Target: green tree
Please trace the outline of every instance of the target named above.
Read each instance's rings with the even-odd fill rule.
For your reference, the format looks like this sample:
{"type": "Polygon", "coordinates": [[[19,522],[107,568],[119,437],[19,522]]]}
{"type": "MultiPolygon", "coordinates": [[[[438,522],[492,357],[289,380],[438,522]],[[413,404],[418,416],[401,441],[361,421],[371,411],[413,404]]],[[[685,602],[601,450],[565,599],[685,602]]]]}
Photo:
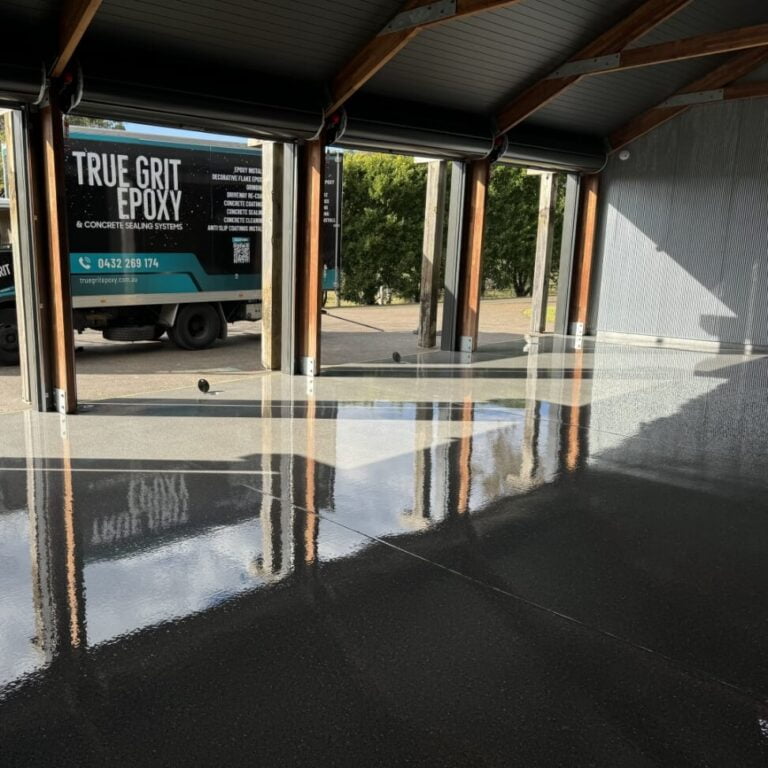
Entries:
{"type": "Polygon", "coordinates": [[[89,127],[104,128],[118,130],[125,130],[125,124],[119,121],[97,118],[92,118],[74,115],[67,117],[67,122],[69,126],[89,127]]]}
{"type": "Polygon", "coordinates": [[[539,177],[527,176],[524,169],[507,166],[497,166],[492,169],[489,193],[483,260],[485,281],[489,281],[499,290],[512,289],[517,296],[530,295],[534,265],[539,185],[539,177]]]}
{"type": "MultiPolygon", "coordinates": [[[[531,294],[535,258],[540,180],[538,176],[527,176],[525,169],[509,166],[498,165],[493,168],[490,183],[484,252],[484,278],[496,288],[502,290],[512,289],[517,296],[526,296],[531,294]]],[[[556,274],[559,255],[564,201],[564,186],[562,177],[558,186],[552,260],[553,274],[556,274]]]]}
{"type": "Polygon", "coordinates": [[[426,190],[426,168],[409,157],[370,153],[350,153],[345,156],[344,167],[342,250],[343,261],[341,294],[344,299],[369,304],[374,303],[377,290],[382,285],[389,287],[397,294],[417,301],[419,296],[424,207],[426,190]]]}

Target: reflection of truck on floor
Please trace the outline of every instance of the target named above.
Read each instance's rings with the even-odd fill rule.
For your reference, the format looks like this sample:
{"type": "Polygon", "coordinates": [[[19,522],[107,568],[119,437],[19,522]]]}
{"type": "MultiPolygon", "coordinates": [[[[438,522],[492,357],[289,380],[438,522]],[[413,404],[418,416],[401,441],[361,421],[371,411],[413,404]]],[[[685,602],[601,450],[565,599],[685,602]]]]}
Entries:
{"type": "MultiPolygon", "coordinates": [[[[226,335],[229,322],[261,319],[261,150],[244,144],[151,136],[111,130],[78,128],[71,131],[65,143],[65,163],[73,322],[78,333],[88,328],[100,331],[107,340],[134,341],[158,339],[165,334],[180,348],[204,349],[226,335]]],[[[324,220],[325,290],[336,285],[338,272],[341,155],[327,163],[324,220]]],[[[5,250],[0,262],[0,363],[17,361],[14,286],[10,250],[5,250]]]]}

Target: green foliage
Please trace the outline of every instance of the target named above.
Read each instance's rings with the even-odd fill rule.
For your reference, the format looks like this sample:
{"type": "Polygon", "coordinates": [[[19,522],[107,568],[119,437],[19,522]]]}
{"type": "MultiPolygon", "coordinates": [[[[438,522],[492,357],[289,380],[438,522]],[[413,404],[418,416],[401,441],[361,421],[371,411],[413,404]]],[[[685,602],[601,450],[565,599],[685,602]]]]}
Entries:
{"type": "MultiPolygon", "coordinates": [[[[484,249],[484,278],[497,289],[504,290],[512,289],[517,296],[531,295],[538,221],[538,208],[540,177],[527,175],[525,170],[509,166],[496,166],[492,171],[490,185],[484,249]]],[[[552,264],[555,274],[559,257],[564,199],[564,184],[562,178],[558,187],[552,264]]]]}
{"type": "Polygon", "coordinates": [[[104,128],[118,130],[125,130],[125,126],[123,122],[105,119],[84,117],[82,116],[67,116],[67,123],[71,126],[87,127],[104,128]]]}
{"type": "Polygon", "coordinates": [[[367,304],[374,303],[377,290],[383,284],[397,294],[417,300],[419,295],[423,222],[426,187],[426,167],[401,156],[367,153],[347,153],[344,162],[343,217],[342,250],[343,258],[341,294],[344,299],[367,304]]]}
{"type": "MultiPolygon", "coordinates": [[[[426,167],[406,157],[369,153],[347,153],[344,161],[342,299],[372,305],[380,286],[388,286],[396,295],[417,301],[419,297],[423,221],[426,186],[426,167]]],[[[527,175],[524,169],[498,165],[492,170],[489,194],[484,253],[484,285],[502,291],[512,290],[518,296],[530,295],[534,270],[540,177],[527,175]]],[[[559,258],[565,186],[562,176],[558,187],[552,267],[555,277],[559,258]]]]}

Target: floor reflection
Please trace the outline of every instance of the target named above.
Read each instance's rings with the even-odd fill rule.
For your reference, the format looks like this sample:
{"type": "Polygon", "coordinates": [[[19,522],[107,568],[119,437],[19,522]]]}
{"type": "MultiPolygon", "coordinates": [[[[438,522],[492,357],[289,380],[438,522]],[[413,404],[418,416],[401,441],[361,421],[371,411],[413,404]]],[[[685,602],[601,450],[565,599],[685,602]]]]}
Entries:
{"type": "Polygon", "coordinates": [[[426,370],[387,399],[376,388],[350,396],[348,376],[317,381],[317,392],[287,393],[276,377],[262,377],[256,397],[201,403],[181,392],[161,404],[116,402],[60,423],[28,413],[20,416],[25,431],[0,468],[0,716],[9,720],[15,751],[47,764],[64,742],[75,747],[58,764],[188,764],[193,752],[213,764],[220,749],[237,764],[246,743],[265,761],[291,765],[301,727],[318,764],[332,764],[334,713],[341,707],[356,765],[378,747],[386,757],[381,764],[403,764],[407,755],[444,764],[503,764],[511,744],[567,744],[541,763],[534,749],[522,764],[556,764],[563,754],[575,755],[571,764],[639,764],[651,753],[660,764],[720,764],[759,765],[764,750],[755,709],[768,682],[761,656],[765,640],[762,545],[768,535],[764,496],[766,360],[713,361],[709,356],[659,354],[653,369],[645,353],[613,348],[557,349],[534,345],[509,359],[525,376],[430,378],[426,370]],[[36,714],[66,723],[39,743],[28,735],[36,714]],[[121,426],[131,438],[125,447],[94,446],[93,435],[121,426]],[[154,746],[151,758],[133,760],[134,728],[154,746]],[[173,738],[160,726],[169,720],[180,729],[173,738]]]}
{"type": "Polygon", "coordinates": [[[2,638],[2,655],[6,660],[5,684],[51,663],[57,655],[71,653],[208,609],[242,593],[269,588],[320,563],[353,556],[378,540],[416,535],[435,529],[453,517],[475,514],[495,500],[527,492],[554,479],[569,461],[583,430],[563,429],[558,407],[539,402],[530,386],[526,399],[509,404],[476,405],[469,394],[459,402],[389,403],[383,419],[379,404],[302,402],[291,409],[291,420],[302,420],[305,430],[291,432],[292,452],[274,452],[275,440],[285,438],[285,408],[267,398],[262,401],[261,452],[237,463],[198,463],[176,470],[170,462],[102,462],[71,459],[68,437],[62,439],[63,459],[36,459],[44,451],[33,431],[34,415],[29,414],[27,471],[6,479],[3,488],[15,492],[15,508],[2,518],[9,531],[0,541],[18,546],[18,531],[26,525],[31,562],[24,568],[14,556],[5,591],[18,602],[4,605],[4,625],[14,631],[2,638]],[[336,457],[330,464],[317,460],[318,427],[322,422],[324,450],[336,457]],[[26,592],[34,608],[34,632],[22,632],[29,609],[20,597],[26,592]],[[25,482],[26,497],[18,492],[25,482]]]}

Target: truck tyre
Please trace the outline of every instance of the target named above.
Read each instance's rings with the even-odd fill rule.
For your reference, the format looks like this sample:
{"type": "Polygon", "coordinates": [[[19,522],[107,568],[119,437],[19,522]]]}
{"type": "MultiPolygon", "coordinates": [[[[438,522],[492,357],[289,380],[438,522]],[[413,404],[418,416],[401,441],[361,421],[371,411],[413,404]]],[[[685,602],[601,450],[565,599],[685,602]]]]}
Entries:
{"type": "Polygon", "coordinates": [[[112,327],[104,329],[102,334],[105,339],[113,341],[127,342],[142,341],[149,341],[154,339],[155,326],[149,325],[145,326],[138,326],[112,327]]]}
{"type": "Polygon", "coordinates": [[[18,334],[16,326],[12,325],[0,325],[0,364],[5,365],[17,365],[19,361],[18,334]]]}
{"type": "Polygon", "coordinates": [[[217,310],[210,304],[188,304],[179,309],[174,326],[168,330],[169,339],[180,348],[191,350],[198,350],[207,348],[213,345],[219,336],[221,323],[217,310]]]}

